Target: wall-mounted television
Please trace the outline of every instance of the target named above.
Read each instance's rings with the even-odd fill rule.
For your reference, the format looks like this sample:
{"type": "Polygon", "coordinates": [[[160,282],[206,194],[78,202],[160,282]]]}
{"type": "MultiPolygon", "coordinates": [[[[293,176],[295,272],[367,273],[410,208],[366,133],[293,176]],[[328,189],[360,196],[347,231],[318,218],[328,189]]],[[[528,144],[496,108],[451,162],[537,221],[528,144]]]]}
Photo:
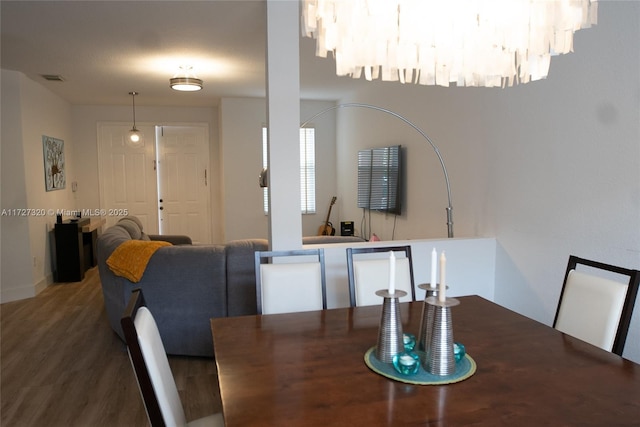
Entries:
{"type": "Polygon", "coordinates": [[[401,200],[402,154],[400,145],[386,147],[363,149],[358,152],[358,207],[371,210],[401,215],[401,200]]]}

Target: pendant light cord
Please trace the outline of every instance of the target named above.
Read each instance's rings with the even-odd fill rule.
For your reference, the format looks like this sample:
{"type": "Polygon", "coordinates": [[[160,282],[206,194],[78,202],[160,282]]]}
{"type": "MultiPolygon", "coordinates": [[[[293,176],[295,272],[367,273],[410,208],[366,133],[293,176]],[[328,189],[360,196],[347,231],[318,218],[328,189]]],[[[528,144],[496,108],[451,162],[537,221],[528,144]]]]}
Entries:
{"type": "Polygon", "coordinates": [[[132,100],[133,118],[133,130],[137,130],[136,127],[136,123],[135,104],[135,97],[138,93],[134,91],[129,93],[131,96],[132,94],[132,100]]]}

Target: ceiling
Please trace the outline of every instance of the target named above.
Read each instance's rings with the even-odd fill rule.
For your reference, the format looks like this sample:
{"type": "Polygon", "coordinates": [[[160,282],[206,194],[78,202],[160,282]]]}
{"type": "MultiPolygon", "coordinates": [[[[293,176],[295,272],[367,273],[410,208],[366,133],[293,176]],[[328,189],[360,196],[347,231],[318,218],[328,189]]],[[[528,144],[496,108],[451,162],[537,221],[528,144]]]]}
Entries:
{"type": "MultiPolygon", "coordinates": [[[[131,1],[52,1],[2,0],[0,4],[1,64],[3,69],[20,71],[74,105],[117,105],[130,104],[130,91],[140,92],[135,105],[170,106],[216,106],[221,97],[265,97],[266,0],[158,1],[151,0],[131,1]],[[192,66],[195,74],[204,81],[204,89],[198,92],[176,92],[169,88],[169,80],[183,65],[192,66]],[[64,81],[48,81],[43,78],[45,74],[62,76],[64,81]]],[[[345,77],[335,77],[334,60],[314,57],[315,40],[300,37],[301,97],[305,99],[334,100],[361,82],[345,77]]]]}

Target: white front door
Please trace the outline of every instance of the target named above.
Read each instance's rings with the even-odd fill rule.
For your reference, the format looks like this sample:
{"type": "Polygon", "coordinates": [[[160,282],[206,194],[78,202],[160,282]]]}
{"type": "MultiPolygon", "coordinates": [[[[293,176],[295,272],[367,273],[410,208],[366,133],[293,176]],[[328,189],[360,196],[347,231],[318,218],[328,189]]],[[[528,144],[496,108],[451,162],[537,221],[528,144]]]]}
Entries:
{"type": "Polygon", "coordinates": [[[144,231],[149,234],[158,234],[158,229],[156,173],[154,169],[155,161],[155,147],[154,128],[150,126],[138,126],[142,136],[138,143],[129,142],[128,133],[131,126],[119,124],[98,124],[99,145],[99,177],[101,201],[101,206],[108,226],[115,224],[122,216],[131,215],[138,217],[143,224],[144,231]]]}
{"type": "Polygon", "coordinates": [[[159,225],[161,234],[180,234],[190,236],[194,243],[211,243],[209,204],[209,166],[208,129],[204,126],[158,126],[156,131],[158,170],[158,195],[159,225]]]}
{"type": "MultiPolygon", "coordinates": [[[[196,243],[211,243],[211,229],[209,209],[209,164],[208,129],[206,125],[176,126],[137,126],[143,135],[139,144],[132,144],[128,139],[130,125],[100,123],[98,127],[99,142],[99,176],[101,192],[101,208],[106,212],[125,212],[138,217],[142,221],[145,232],[149,234],[174,234],[187,235],[196,243]]],[[[114,225],[121,217],[107,214],[107,226],[114,225]]]]}

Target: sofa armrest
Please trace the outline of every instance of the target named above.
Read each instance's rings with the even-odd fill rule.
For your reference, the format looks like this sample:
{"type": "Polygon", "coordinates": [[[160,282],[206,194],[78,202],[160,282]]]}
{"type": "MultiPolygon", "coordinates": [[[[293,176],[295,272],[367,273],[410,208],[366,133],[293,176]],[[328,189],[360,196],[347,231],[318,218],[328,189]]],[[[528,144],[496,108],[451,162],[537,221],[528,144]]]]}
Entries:
{"type": "Polygon", "coordinates": [[[255,265],[255,252],[268,250],[268,241],[264,239],[246,239],[228,242],[225,247],[226,259],[227,305],[228,316],[239,316],[257,314],[256,298],[255,265]]]}
{"type": "Polygon", "coordinates": [[[183,235],[148,235],[150,240],[161,241],[165,241],[170,243],[174,245],[192,245],[192,240],[189,236],[183,235]]]}

